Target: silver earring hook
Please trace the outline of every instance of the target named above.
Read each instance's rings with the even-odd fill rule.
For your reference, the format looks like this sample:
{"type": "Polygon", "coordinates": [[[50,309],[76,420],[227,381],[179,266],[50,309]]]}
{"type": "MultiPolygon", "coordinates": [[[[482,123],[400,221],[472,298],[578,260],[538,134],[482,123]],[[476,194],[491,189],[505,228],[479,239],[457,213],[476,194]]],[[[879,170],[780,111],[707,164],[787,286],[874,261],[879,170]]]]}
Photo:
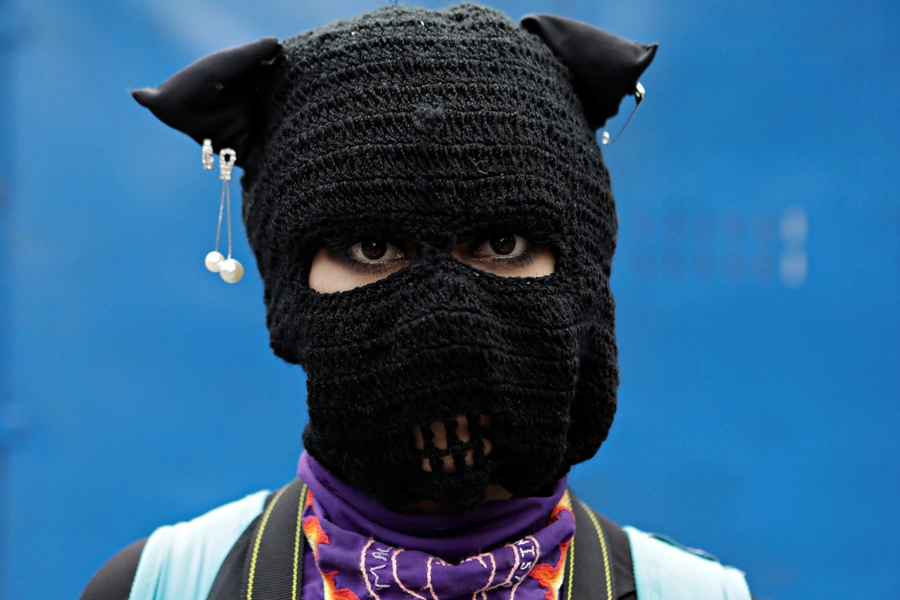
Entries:
{"type": "MultiPolygon", "coordinates": [[[[228,258],[231,259],[232,247],[231,220],[230,197],[230,188],[228,184],[231,179],[236,158],[236,154],[234,150],[230,148],[224,148],[219,152],[220,166],[220,178],[223,183],[218,218],[218,222],[215,248],[215,252],[218,253],[220,243],[223,215],[227,198],[228,212],[228,239],[229,243],[228,258]]],[[[206,149],[206,144],[204,139],[204,152],[206,149]]],[[[209,147],[211,153],[212,149],[211,143],[209,147]]]]}
{"type": "MultiPolygon", "coordinates": [[[[219,157],[220,159],[220,178],[223,182],[222,195],[223,202],[226,206],[227,218],[228,250],[227,259],[232,259],[232,237],[231,214],[231,205],[230,182],[236,160],[236,152],[230,148],[225,148],[220,151],[219,157]]],[[[220,224],[221,222],[221,203],[220,205],[220,224]]]]}
{"type": "Polygon", "coordinates": [[[220,179],[225,182],[230,181],[232,176],[233,169],[236,161],[236,152],[230,148],[224,148],[219,152],[220,164],[220,179]]]}
{"type": "Polygon", "coordinates": [[[203,139],[202,146],[202,164],[204,170],[212,170],[214,165],[214,154],[211,139],[203,139]]]}
{"type": "Polygon", "coordinates": [[[643,101],[645,96],[645,90],[641,83],[637,82],[633,95],[635,96],[636,103],[634,108],[629,117],[622,128],[615,137],[611,139],[608,131],[604,130],[601,135],[601,145],[609,145],[616,141],[624,132],[632,120],[643,101]]]}

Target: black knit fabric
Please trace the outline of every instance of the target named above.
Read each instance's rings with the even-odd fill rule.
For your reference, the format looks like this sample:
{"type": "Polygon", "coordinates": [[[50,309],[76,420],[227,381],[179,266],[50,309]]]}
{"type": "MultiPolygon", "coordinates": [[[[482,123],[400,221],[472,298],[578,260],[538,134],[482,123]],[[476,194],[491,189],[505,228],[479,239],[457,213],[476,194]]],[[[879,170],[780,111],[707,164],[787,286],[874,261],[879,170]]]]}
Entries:
{"type": "Polygon", "coordinates": [[[303,365],[308,375],[309,422],[303,442],[317,460],[381,502],[394,507],[424,498],[434,498],[451,511],[470,511],[481,505],[488,483],[501,484],[518,496],[540,493],[576,464],[593,456],[606,437],[615,412],[618,379],[613,300],[608,281],[618,225],[608,174],[569,72],[543,41],[496,11],[468,4],[437,11],[390,7],[284,40],[286,61],[260,84],[259,95],[266,98],[259,167],[245,174],[243,215],[265,288],[271,344],[278,357],[303,365]],[[402,239],[416,241],[425,257],[377,282],[347,292],[320,294],[306,286],[311,256],[328,239],[402,239]],[[516,234],[549,244],[556,254],[556,273],[541,278],[504,278],[475,270],[445,252],[457,242],[494,234],[516,234]],[[448,424],[450,449],[438,450],[427,438],[425,451],[415,449],[411,429],[438,421],[448,424]],[[470,443],[454,440],[455,415],[463,414],[474,425],[482,414],[491,416],[491,431],[474,431],[470,443]],[[458,472],[441,474],[439,457],[452,453],[458,472]],[[475,451],[475,465],[468,468],[462,459],[469,448],[475,451]],[[483,456],[482,435],[493,441],[493,453],[483,456]],[[432,460],[434,473],[421,471],[422,457],[432,460]]]}

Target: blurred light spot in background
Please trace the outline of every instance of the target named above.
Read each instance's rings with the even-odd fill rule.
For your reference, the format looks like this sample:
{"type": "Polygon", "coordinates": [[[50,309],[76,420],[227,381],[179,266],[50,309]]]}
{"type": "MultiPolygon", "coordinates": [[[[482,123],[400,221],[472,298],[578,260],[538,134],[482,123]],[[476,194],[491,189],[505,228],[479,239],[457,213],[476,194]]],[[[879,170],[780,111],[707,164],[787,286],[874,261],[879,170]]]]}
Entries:
{"type": "Polygon", "coordinates": [[[808,224],[805,210],[801,207],[797,206],[793,206],[786,209],[782,215],[780,227],[781,231],[782,242],[786,244],[805,244],[808,233],[808,224]]]}
{"type": "Polygon", "coordinates": [[[780,260],[780,272],[782,284],[790,288],[799,288],[806,282],[808,271],[808,262],[806,250],[806,242],[808,234],[808,221],[804,208],[797,206],[792,206],[785,210],[781,218],[780,225],[781,239],[783,248],[780,260]]]}

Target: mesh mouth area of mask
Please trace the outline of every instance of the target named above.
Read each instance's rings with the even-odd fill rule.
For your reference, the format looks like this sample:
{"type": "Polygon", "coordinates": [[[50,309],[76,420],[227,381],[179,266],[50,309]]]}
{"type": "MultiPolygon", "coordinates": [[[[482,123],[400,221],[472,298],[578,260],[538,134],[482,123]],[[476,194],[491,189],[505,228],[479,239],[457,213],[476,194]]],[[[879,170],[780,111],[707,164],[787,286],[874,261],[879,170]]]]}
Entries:
{"type": "Polygon", "coordinates": [[[418,450],[421,460],[427,460],[431,467],[433,475],[445,474],[443,458],[451,456],[457,473],[467,471],[483,463],[485,456],[484,452],[485,440],[483,429],[480,423],[481,415],[472,413],[464,415],[468,429],[469,439],[464,441],[459,436],[458,430],[460,423],[456,418],[444,419],[438,422],[443,424],[446,434],[446,447],[442,448],[435,445],[434,439],[435,435],[431,426],[434,422],[420,426],[423,436],[423,448],[418,450]],[[472,452],[473,466],[466,465],[466,454],[472,452]]]}

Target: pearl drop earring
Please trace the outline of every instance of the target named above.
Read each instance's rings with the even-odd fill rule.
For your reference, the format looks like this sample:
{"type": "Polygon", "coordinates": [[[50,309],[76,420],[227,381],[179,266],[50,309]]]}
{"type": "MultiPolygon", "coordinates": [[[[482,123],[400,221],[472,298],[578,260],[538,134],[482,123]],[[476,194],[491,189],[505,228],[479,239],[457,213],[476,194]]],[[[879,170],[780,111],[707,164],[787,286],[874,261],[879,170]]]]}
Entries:
{"type": "MultiPolygon", "coordinates": [[[[224,256],[218,252],[219,241],[221,229],[223,207],[220,205],[218,225],[215,250],[207,254],[205,258],[205,265],[208,270],[212,272],[219,272],[224,261],[224,256]]],[[[211,139],[203,139],[202,148],[202,165],[204,170],[212,170],[214,166],[214,154],[211,139]]],[[[224,195],[222,201],[224,204],[224,195]]]]}
{"type": "MultiPolygon", "coordinates": [[[[205,267],[212,272],[218,272],[223,280],[229,283],[236,283],[243,277],[243,267],[240,262],[232,258],[231,194],[230,189],[230,182],[236,160],[236,152],[230,148],[224,148],[219,152],[220,178],[223,183],[219,210],[215,250],[207,254],[205,258],[205,267]],[[226,259],[219,251],[223,213],[227,214],[228,254],[226,259]]],[[[204,169],[212,169],[213,159],[213,153],[211,141],[207,139],[203,143],[202,154],[204,169]]]]}

